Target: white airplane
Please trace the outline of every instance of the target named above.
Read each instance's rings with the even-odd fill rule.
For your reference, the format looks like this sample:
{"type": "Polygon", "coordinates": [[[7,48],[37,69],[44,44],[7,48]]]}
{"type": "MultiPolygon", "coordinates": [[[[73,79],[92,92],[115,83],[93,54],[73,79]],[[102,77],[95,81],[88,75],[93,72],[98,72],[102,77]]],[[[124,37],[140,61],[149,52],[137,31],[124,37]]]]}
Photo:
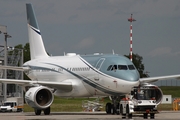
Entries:
{"type": "Polygon", "coordinates": [[[65,97],[99,97],[110,96],[112,100],[112,104],[107,102],[106,106],[106,112],[111,114],[111,107],[116,112],[117,105],[117,101],[120,101],[121,96],[129,93],[134,86],[138,86],[145,82],[151,82],[163,79],[180,78],[180,75],[175,75],[158,77],[140,78],[137,70],[134,65],[130,60],[123,56],[115,54],[102,54],[84,55],[80,55],[73,53],[69,53],[64,56],[48,56],[46,52],[38,25],[36,19],[33,8],[31,4],[26,4],[27,15],[28,29],[30,48],[31,60],[23,64],[23,67],[1,66],[0,69],[23,70],[31,80],[0,79],[0,82],[7,83],[14,83],[23,86],[25,92],[25,99],[26,103],[34,109],[36,115],[40,115],[43,110],[45,115],[50,115],[50,107],[53,101],[54,96],[65,97]]]}

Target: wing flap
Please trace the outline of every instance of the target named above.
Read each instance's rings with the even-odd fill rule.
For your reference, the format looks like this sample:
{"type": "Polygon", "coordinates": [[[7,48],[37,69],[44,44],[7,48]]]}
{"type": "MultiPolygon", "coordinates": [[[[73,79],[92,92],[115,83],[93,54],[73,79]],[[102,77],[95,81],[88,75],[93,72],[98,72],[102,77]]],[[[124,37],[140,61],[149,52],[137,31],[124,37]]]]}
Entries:
{"type": "Polygon", "coordinates": [[[159,80],[163,80],[172,79],[180,79],[180,75],[171,75],[169,76],[164,76],[156,77],[142,78],[140,79],[140,83],[148,83],[155,82],[159,80]]]}

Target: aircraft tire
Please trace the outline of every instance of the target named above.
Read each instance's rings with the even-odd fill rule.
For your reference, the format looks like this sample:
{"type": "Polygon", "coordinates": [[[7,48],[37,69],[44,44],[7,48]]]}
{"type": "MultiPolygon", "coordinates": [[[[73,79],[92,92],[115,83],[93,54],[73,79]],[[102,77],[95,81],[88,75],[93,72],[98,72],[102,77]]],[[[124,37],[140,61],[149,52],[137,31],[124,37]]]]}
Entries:
{"type": "Polygon", "coordinates": [[[154,119],[155,118],[155,114],[154,113],[150,113],[150,119],[154,119]]]}
{"type": "Polygon", "coordinates": [[[46,108],[44,111],[44,115],[49,115],[50,113],[50,107],[46,108]]]}
{"type": "Polygon", "coordinates": [[[38,109],[34,109],[35,115],[40,115],[41,114],[41,110],[38,109]]]}
{"type": "Polygon", "coordinates": [[[111,104],[111,113],[113,116],[116,112],[116,108],[115,110],[114,104],[111,104]]]}
{"type": "Polygon", "coordinates": [[[120,104],[118,103],[116,107],[116,114],[119,115],[120,113],[120,104]]]}
{"type": "Polygon", "coordinates": [[[111,103],[108,102],[106,105],[106,112],[107,114],[111,114],[111,103]]]}

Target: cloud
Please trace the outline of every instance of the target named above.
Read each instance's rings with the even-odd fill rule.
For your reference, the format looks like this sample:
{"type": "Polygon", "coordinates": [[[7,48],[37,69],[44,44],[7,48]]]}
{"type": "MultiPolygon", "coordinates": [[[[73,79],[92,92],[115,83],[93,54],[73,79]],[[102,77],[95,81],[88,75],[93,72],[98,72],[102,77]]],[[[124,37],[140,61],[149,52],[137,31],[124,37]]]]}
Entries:
{"type": "Polygon", "coordinates": [[[94,43],[94,39],[91,37],[87,37],[89,38],[86,38],[80,41],[76,46],[76,48],[80,49],[84,48],[88,48],[92,46],[94,43]]]}
{"type": "Polygon", "coordinates": [[[148,54],[153,57],[162,56],[166,55],[171,53],[171,48],[167,47],[159,47],[161,48],[157,48],[153,50],[148,54]]]}
{"type": "Polygon", "coordinates": [[[151,51],[148,55],[152,57],[157,57],[160,56],[158,57],[167,56],[165,57],[179,56],[180,55],[180,51],[173,52],[173,49],[169,47],[161,47],[157,48],[151,51]]]}

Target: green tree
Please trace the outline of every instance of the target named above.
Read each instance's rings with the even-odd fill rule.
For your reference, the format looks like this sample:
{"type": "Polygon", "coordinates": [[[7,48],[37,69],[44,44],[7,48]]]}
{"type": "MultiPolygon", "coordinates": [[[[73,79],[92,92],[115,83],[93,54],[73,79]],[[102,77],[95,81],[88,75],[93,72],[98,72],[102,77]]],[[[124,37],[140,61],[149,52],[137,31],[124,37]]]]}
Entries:
{"type": "MultiPolygon", "coordinates": [[[[30,60],[30,47],[29,43],[26,43],[24,46],[23,50],[24,52],[24,63],[30,60]]],[[[29,78],[25,73],[24,75],[24,79],[28,80],[29,78]]]]}
{"type": "MultiPolygon", "coordinates": [[[[137,54],[133,54],[133,56],[132,60],[135,66],[139,72],[141,78],[148,77],[150,76],[145,72],[144,71],[145,68],[143,62],[142,64],[143,58],[143,57],[137,54]]],[[[129,55],[123,55],[126,56],[128,59],[129,57],[129,55]]]]}
{"type": "Polygon", "coordinates": [[[26,43],[23,49],[24,49],[24,62],[26,62],[30,60],[30,47],[29,43],[26,43]]]}
{"type": "MultiPolygon", "coordinates": [[[[16,55],[17,53],[18,55],[18,52],[20,49],[23,50],[23,63],[24,63],[30,60],[30,50],[29,43],[26,43],[24,46],[24,48],[22,44],[17,45],[14,47],[15,49],[9,52],[11,53],[8,54],[12,54],[12,53],[16,55]]],[[[25,73],[24,75],[24,79],[28,80],[29,79],[26,75],[25,73]]],[[[19,63],[18,66],[20,65],[19,63]]]]}

